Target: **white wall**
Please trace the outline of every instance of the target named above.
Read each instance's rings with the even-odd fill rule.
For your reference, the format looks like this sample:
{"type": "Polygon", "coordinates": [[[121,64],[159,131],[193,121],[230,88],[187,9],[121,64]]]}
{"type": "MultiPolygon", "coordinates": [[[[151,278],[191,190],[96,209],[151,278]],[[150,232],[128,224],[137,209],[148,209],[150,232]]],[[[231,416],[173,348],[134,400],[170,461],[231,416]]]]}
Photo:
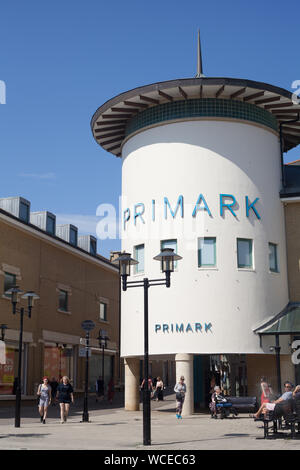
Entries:
{"type": "MultiPolygon", "coordinates": [[[[279,198],[280,182],[280,158],[278,137],[269,130],[253,125],[231,121],[202,120],[169,124],[146,130],[129,139],[123,147],[123,163],[122,184],[123,210],[130,208],[131,216],[123,233],[122,249],[133,253],[133,246],[145,242],[145,274],[131,276],[130,280],[161,277],[160,264],[152,258],[160,252],[160,239],[178,238],[178,253],[183,257],[172,277],[170,290],[163,286],[149,288],[149,340],[150,354],[185,353],[261,353],[258,337],[252,333],[252,327],[265,318],[282,311],[288,300],[284,219],[283,208],[279,198]],[[198,269],[197,256],[197,240],[198,236],[215,236],[217,240],[217,269],[198,269]],[[239,270],[237,266],[236,237],[254,239],[254,270],[239,270]],[[154,333],[154,324],[197,324],[212,323],[212,332],[154,333]],[[224,217],[220,217],[219,193],[234,195],[238,203],[235,217],[226,209],[224,217]],[[184,219],[179,210],[174,220],[169,211],[167,221],[163,215],[163,197],[167,196],[174,211],[179,195],[184,196],[184,219]],[[280,273],[269,273],[268,242],[278,243],[280,273]],[[200,192],[204,195],[212,216],[201,210],[193,220],[192,213],[200,192]],[[259,201],[255,206],[261,217],[259,221],[252,210],[246,218],[245,195],[251,202],[258,197],[259,201]],[[136,203],[145,203],[144,224],[138,216],[134,225],[133,209],[136,203]],[[156,200],[156,220],[151,221],[152,199],[156,200]]],[[[143,354],[143,289],[130,289],[122,295],[121,355],[128,356],[143,354]]]]}

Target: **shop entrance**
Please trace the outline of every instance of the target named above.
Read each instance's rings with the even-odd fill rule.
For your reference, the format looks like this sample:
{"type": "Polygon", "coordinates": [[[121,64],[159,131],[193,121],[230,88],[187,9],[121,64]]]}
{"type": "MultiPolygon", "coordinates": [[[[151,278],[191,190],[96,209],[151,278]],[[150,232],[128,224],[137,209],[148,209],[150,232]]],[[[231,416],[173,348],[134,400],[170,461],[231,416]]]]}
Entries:
{"type": "Polygon", "coordinates": [[[193,363],[194,369],[194,407],[196,412],[204,409],[208,410],[211,394],[216,385],[220,386],[224,395],[231,396],[247,396],[247,377],[246,354],[219,354],[217,355],[194,355],[194,359],[193,363]]]}

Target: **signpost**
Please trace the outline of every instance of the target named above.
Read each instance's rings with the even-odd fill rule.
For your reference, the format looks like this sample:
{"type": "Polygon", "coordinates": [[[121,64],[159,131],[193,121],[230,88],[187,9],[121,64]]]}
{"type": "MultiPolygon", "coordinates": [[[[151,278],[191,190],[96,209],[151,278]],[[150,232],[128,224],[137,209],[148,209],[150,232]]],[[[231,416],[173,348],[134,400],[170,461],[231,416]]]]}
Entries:
{"type": "Polygon", "coordinates": [[[86,359],[85,384],[84,405],[83,413],[82,422],[89,422],[88,405],[88,398],[89,366],[89,339],[90,331],[92,331],[95,327],[95,323],[90,320],[86,320],[81,323],[82,330],[83,329],[86,333],[85,343],[86,359]]]}

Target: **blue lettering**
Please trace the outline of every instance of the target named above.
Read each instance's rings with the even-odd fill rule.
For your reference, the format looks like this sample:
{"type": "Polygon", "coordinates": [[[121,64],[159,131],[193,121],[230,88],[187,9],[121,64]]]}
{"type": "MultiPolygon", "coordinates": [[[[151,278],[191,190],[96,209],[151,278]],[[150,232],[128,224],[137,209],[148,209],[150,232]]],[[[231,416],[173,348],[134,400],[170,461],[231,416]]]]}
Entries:
{"type": "Polygon", "coordinates": [[[169,326],[167,324],[163,324],[163,333],[168,332],[169,332],[168,329],[169,331],[169,326]]]}
{"type": "Polygon", "coordinates": [[[161,325],[157,324],[155,324],[155,333],[157,333],[157,331],[161,330],[161,325]]]}
{"type": "Polygon", "coordinates": [[[196,217],[197,212],[201,210],[206,211],[207,211],[210,217],[212,217],[212,215],[204,197],[202,194],[200,194],[197,201],[193,211],[192,217],[196,217]],[[204,206],[202,209],[200,206],[202,201],[204,205],[204,206]]]}
{"type": "Polygon", "coordinates": [[[212,324],[210,323],[206,324],[208,323],[205,323],[205,332],[211,331],[212,332],[211,330],[212,326],[212,324]]]}
{"type": "Polygon", "coordinates": [[[152,221],[155,221],[155,200],[152,200],[152,221]]]}
{"type": "Polygon", "coordinates": [[[164,197],[164,216],[166,220],[167,218],[167,207],[169,207],[172,217],[174,218],[176,217],[179,206],[181,207],[181,217],[183,217],[183,197],[181,194],[178,199],[175,211],[173,212],[168,199],[167,197],[164,197]]]}
{"type": "Polygon", "coordinates": [[[130,218],[130,210],[128,207],[123,213],[123,222],[124,230],[126,229],[125,225],[127,221],[128,222],[130,218]],[[128,214],[127,218],[126,215],[126,214],[128,214]]]}
{"type": "Polygon", "coordinates": [[[202,332],[202,325],[199,323],[195,323],[195,331],[197,332],[198,331],[202,332]]]}
{"type": "Polygon", "coordinates": [[[228,208],[234,217],[236,217],[236,215],[232,207],[235,206],[236,202],[236,200],[234,196],[232,195],[224,194],[220,194],[220,215],[223,216],[224,212],[224,208],[228,208]],[[231,198],[233,202],[229,203],[225,203],[223,200],[223,198],[231,198]]]}
{"type": "Polygon", "coordinates": [[[249,204],[249,199],[247,195],[246,198],[246,216],[249,217],[249,213],[250,209],[252,209],[258,219],[262,219],[261,218],[259,214],[254,206],[257,202],[259,199],[260,198],[256,198],[253,202],[249,204]]]}
{"type": "Polygon", "coordinates": [[[145,210],[145,207],[143,203],[139,203],[134,206],[134,225],[136,225],[136,221],[137,217],[140,217],[143,223],[145,224],[145,222],[142,216],[145,210]],[[137,212],[137,208],[140,207],[142,208],[142,210],[141,212],[137,212]]]}
{"type": "Polygon", "coordinates": [[[186,332],[190,331],[193,332],[193,330],[190,324],[189,322],[186,328],[186,332]]]}
{"type": "Polygon", "coordinates": [[[177,323],[176,326],[176,332],[184,332],[184,324],[182,324],[184,323],[180,324],[180,327],[177,323]]]}

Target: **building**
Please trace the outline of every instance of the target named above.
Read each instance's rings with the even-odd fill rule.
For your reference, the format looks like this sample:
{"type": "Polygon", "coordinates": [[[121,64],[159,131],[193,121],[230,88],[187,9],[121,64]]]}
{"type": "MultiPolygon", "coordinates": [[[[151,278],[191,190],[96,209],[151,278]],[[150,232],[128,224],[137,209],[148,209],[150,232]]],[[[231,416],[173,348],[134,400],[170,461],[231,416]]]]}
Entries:
{"type": "MultiPolygon", "coordinates": [[[[197,78],[167,81],[140,87],[120,94],[98,108],[91,121],[92,132],[97,143],[122,161],[122,248],[140,262],[132,274],[132,279],[160,277],[160,265],[152,259],[165,247],[173,248],[183,259],[179,261],[172,276],[170,289],[157,288],[149,293],[149,353],[153,364],[160,360],[160,372],[173,381],[183,374],[188,385],[185,407],[185,414],[192,413],[195,407],[206,406],[212,376],[232,395],[259,395],[259,379],[264,374],[276,390],[280,353],[281,379],[299,380],[299,367],[291,361],[291,344],[300,332],[300,327],[281,331],[282,318],[299,315],[300,287],[299,269],[300,247],[300,174],[293,171],[298,166],[283,167],[283,154],[300,143],[300,106],[289,91],[267,84],[249,80],[204,77],[200,57],[197,78]],[[280,336],[279,346],[274,340],[280,336]]],[[[121,353],[125,360],[125,402],[128,409],[138,409],[139,362],[143,356],[143,294],[133,289],[122,294],[121,353]]]]}
{"type": "Polygon", "coordinates": [[[80,325],[85,320],[92,320],[95,324],[95,328],[90,334],[91,355],[89,359],[89,380],[90,390],[94,391],[96,378],[102,375],[102,350],[97,339],[100,328],[109,338],[104,354],[104,376],[106,385],[113,375],[116,385],[119,380],[119,278],[118,269],[105,258],[97,254],[97,240],[89,235],[79,236],[77,227],[70,225],[56,226],[56,216],[48,212],[30,212],[30,201],[20,197],[0,199],[0,301],[1,323],[6,324],[8,328],[5,333],[6,364],[0,364],[0,400],[12,398],[13,382],[17,375],[19,342],[20,314],[13,315],[11,301],[4,293],[11,287],[17,285],[24,291],[33,290],[41,298],[35,303],[30,320],[26,314],[24,318],[22,380],[24,398],[30,398],[34,393],[43,376],[54,377],[69,376],[77,392],[84,391],[85,369],[85,349],[83,340],[85,334],[80,325]]]}

